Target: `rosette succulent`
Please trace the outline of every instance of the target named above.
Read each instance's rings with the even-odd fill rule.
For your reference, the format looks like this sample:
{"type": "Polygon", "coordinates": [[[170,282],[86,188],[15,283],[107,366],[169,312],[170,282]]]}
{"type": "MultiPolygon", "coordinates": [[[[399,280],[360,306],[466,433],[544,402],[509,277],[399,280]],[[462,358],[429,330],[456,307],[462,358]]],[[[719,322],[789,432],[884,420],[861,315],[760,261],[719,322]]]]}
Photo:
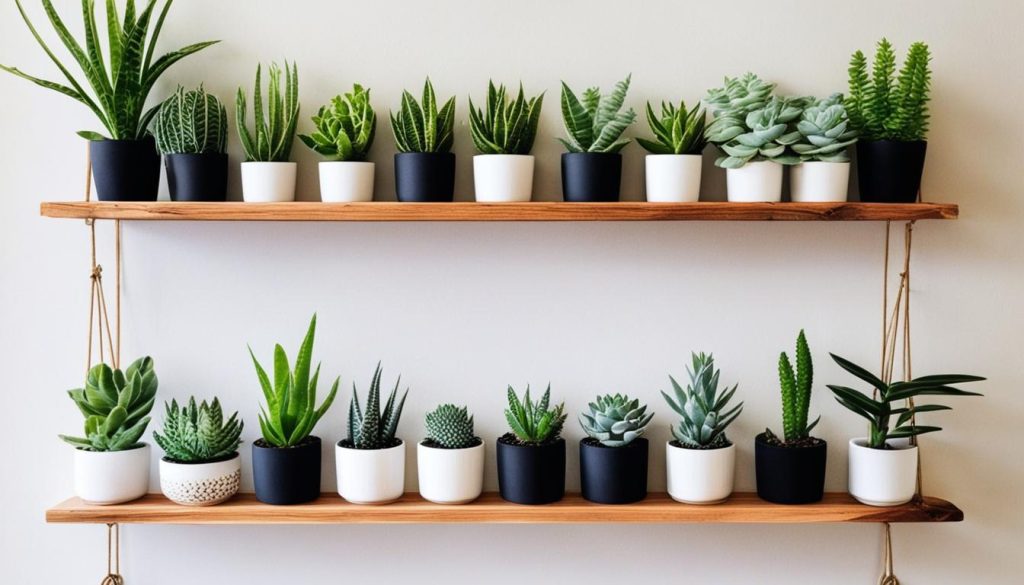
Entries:
{"type": "Polygon", "coordinates": [[[749,72],[739,77],[735,78],[726,77],[722,87],[709,90],[704,102],[712,109],[715,119],[709,126],[709,131],[715,129],[716,125],[722,125],[726,123],[717,121],[729,115],[742,116],[749,112],[762,108],[768,102],[777,84],[764,81],[754,74],[749,72]]]}
{"type": "Polygon", "coordinates": [[[459,407],[453,404],[442,404],[433,411],[426,414],[425,418],[428,436],[428,440],[437,446],[448,449],[461,449],[475,446],[479,444],[480,440],[474,433],[474,423],[473,416],[468,413],[467,406],[459,407]]]}
{"type": "Polygon", "coordinates": [[[858,133],[850,125],[842,94],[836,93],[827,98],[818,100],[805,109],[796,127],[800,135],[796,143],[792,144],[792,150],[799,156],[801,161],[844,162],[850,161],[847,148],[856,142],[858,133]]]}
{"type": "Polygon", "coordinates": [[[549,408],[550,398],[550,384],[539,402],[534,403],[531,399],[529,385],[521,402],[514,389],[509,385],[507,393],[509,407],[505,412],[506,419],[515,437],[521,442],[527,444],[540,444],[559,439],[567,415],[564,411],[564,403],[559,404],[553,408],[549,408]]]}
{"type": "Polygon", "coordinates": [[[354,83],[352,91],[341,96],[334,97],[329,105],[322,106],[312,120],[317,130],[310,135],[299,135],[300,140],[308,147],[331,161],[364,161],[374,140],[377,118],[370,102],[370,90],[354,83]]]}
{"type": "Polygon", "coordinates": [[[727,410],[728,404],[737,389],[737,384],[720,393],[718,388],[720,372],[714,368],[713,355],[692,353],[692,368],[687,368],[691,383],[684,389],[670,376],[675,399],[662,391],[663,396],[671,408],[682,417],[678,425],[671,428],[672,434],[682,447],[694,449],[710,449],[726,447],[731,444],[724,433],[726,429],[742,412],[743,402],[727,410]]]}
{"type": "Polygon", "coordinates": [[[697,155],[701,154],[707,143],[705,132],[706,116],[705,111],[698,102],[692,109],[687,109],[685,102],[681,102],[678,108],[673,104],[663,102],[661,106],[661,118],[656,115],[649,101],[646,107],[647,122],[655,136],[653,140],[637,138],[637,142],[644,148],[653,154],[672,154],[677,155],[686,154],[697,155]]]}
{"type": "Polygon", "coordinates": [[[729,120],[728,124],[718,124],[708,135],[709,141],[719,146],[726,155],[716,160],[716,165],[723,168],[739,168],[748,163],[767,160],[784,164],[796,164],[800,162],[800,158],[787,150],[787,146],[796,142],[800,136],[794,125],[808,102],[808,98],[789,98],[774,96],[763,107],[750,111],[742,117],[730,114],[727,118],[715,120],[729,120]]]}
{"type": "Polygon", "coordinates": [[[240,436],[243,429],[243,422],[237,418],[237,411],[225,422],[219,400],[215,397],[211,404],[204,401],[197,405],[194,397],[190,397],[188,404],[181,408],[175,400],[165,407],[166,411],[163,423],[163,434],[153,432],[154,440],[165,452],[168,460],[179,463],[197,463],[218,461],[232,457],[241,443],[240,436]]]}
{"type": "Polygon", "coordinates": [[[638,399],[630,399],[628,395],[617,394],[598,396],[595,401],[588,404],[589,413],[581,413],[579,417],[581,426],[590,437],[609,447],[622,447],[640,437],[653,417],[653,413],[646,413],[647,405],[641,405],[638,399]]]}
{"type": "Polygon", "coordinates": [[[85,417],[85,438],[60,435],[62,440],[81,450],[102,452],[127,450],[137,447],[150,419],[149,415],[155,400],[158,384],[152,358],[144,357],[135,361],[123,372],[106,364],[98,364],[89,370],[84,388],[71,390],[67,393],[85,417]]]}

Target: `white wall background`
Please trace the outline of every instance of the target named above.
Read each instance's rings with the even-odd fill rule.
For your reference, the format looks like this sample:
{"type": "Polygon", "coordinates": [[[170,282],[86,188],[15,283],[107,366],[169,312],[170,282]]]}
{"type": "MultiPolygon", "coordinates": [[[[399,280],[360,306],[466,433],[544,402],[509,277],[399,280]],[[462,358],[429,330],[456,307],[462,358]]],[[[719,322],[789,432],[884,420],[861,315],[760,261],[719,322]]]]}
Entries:
{"type": "MultiPolygon", "coordinates": [[[[574,413],[598,392],[629,392],[650,402],[655,412],[651,489],[664,489],[662,447],[671,419],[657,392],[671,373],[683,375],[690,350],[714,351],[726,382],[738,382],[747,409],[730,434],[740,447],[738,489],[753,488],[752,437],[766,426],[779,426],[775,363],[804,326],[819,368],[813,411],[824,414],[820,432],[830,443],[829,490],[845,487],[845,441],[864,427],[829,397],[823,383],[848,380],[826,359],[829,350],[872,365],[877,360],[882,224],[196,224],[125,224],[125,357],[155,355],[164,399],[216,395],[246,417],[246,469],[259,393],[244,344],[266,357],[277,340],[294,353],[312,311],[321,315],[317,352],[327,375],[342,375],[345,405],[353,379],[364,388],[378,359],[389,382],[399,371],[412,389],[399,434],[412,442],[422,436],[422,414],[442,400],[468,403],[489,443],[503,431],[504,386],[548,383],[574,413]]],[[[317,105],[356,82],[370,85],[381,119],[375,151],[379,197],[393,198],[392,141],[385,115],[404,87],[417,90],[430,73],[441,96],[458,95],[458,193],[472,195],[466,95],[482,95],[489,77],[549,93],[537,146],[539,199],[558,198],[558,81],[607,87],[632,71],[631,105],[639,110],[646,99],[697,99],[724,76],[751,70],[778,82],[782,92],[823,94],[844,90],[848,55],[887,34],[902,53],[913,39],[928,40],[935,54],[934,117],[924,186],[927,198],[961,203],[962,220],[919,224],[914,259],[916,373],[969,372],[989,375],[985,398],[959,401],[954,412],[930,418],[947,429],[924,440],[925,490],[962,505],[968,519],[960,525],[897,526],[897,568],[905,584],[1016,583],[1023,573],[1020,450],[1024,376],[1020,368],[1022,268],[1020,165],[1022,139],[1020,3],[1011,1],[806,2],[741,0],[725,3],[575,1],[291,2],[178,1],[164,33],[163,48],[219,37],[225,42],[174,67],[153,95],[201,82],[230,104],[237,85],[250,86],[257,61],[295,59],[300,68],[304,131],[317,105]]],[[[527,569],[533,582],[654,582],[863,584],[877,579],[880,529],[876,526],[707,526],[128,527],[124,532],[124,570],[130,583],[411,583],[520,583],[527,569]]],[[[72,131],[98,126],[80,105],[5,75],[0,77],[0,230],[5,472],[0,484],[3,582],[96,583],[104,568],[104,528],[93,526],[46,526],[42,511],[71,493],[71,451],[55,435],[78,430],[82,422],[62,390],[81,383],[88,297],[86,229],[80,222],[40,219],[38,202],[80,198],[85,145],[72,131]]],[[[12,2],[0,7],[0,61],[49,76],[55,73],[22,25],[12,2]]],[[[627,150],[623,191],[633,200],[642,194],[642,151],[633,145],[627,150]]],[[[302,198],[316,198],[315,158],[297,143],[302,198]]],[[[318,428],[329,444],[341,437],[343,408],[335,408],[318,428]]],[[[716,199],[724,190],[722,172],[708,166],[705,195],[716,199]]],[[[57,2],[78,31],[78,4],[57,2]]],[[[333,457],[325,455],[324,489],[333,487],[333,457]]],[[[569,487],[577,487],[575,454],[570,450],[569,487]]],[[[408,488],[415,489],[415,456],[410,456],[408,488]]],[[[39,6],[28,2],[38,25],[47,29],[39,6]]],[[[570,422],[567,437],[575,442],[582,432],[570,422]]],[[[497,488],[491,461],[486,485],[497,488]]]]}

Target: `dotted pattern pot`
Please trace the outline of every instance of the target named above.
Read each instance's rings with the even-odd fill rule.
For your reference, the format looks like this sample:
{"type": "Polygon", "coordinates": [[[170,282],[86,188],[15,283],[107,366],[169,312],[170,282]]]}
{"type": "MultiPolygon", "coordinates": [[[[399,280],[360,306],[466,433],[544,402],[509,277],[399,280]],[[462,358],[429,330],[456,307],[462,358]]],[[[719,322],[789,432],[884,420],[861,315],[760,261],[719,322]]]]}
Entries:
{"type": "Polygon", "coordinates": [[[241,459],[237,452],[233,457],[227,460],[208,463],[180,463],[169,461],[165,458],[160,461],[160,483],[163,494],[173,502],[188,506],[209,506],[219,504],[233,497],[239,491],[241,476],[241,459]]]}

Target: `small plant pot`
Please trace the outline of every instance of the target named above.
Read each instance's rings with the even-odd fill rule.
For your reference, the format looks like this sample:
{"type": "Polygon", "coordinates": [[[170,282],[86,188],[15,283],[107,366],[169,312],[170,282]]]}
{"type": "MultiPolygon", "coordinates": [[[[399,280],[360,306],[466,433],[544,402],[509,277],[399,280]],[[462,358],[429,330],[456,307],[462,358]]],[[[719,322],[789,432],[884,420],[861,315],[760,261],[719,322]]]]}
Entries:
{"type": "Polygon", "coordinates": [[[566,202],[615,202],[619,200],[622,169],[622,156],[617,153],[591,153],[563,153],[561,159],[563,197],[566,202]]]}
{"type": "Polygon", "coordinates": [[[697,202],[699,199],[702,169],[702,155],[684,155],[664,154],[662,155],[647,155],[645,159],[647,202],[697,202]]]}
{"type": "Polygon", "coordinates": [[[531,505],[547,504],[559,501],[564,497],[565,488],[566,445],[563,438],[541,445],[522,445],[510,443],[507,435],[500,438],[497,443],[497,460],[499,491],[502,498],[513,503],[531,505]]]}
{"type": "Polygon", "coordinates": [[[905,142],[885,140],[881,141],[861,141],[857,143],[858,176],[861,202],[912,203],[918,201],[923,172],[927,145],[927,141],[915,141],[905,142]]]}
{"type": "Polygon", "coordinates": [[[326,161],[319,163],[319,174],[321,198],[322,202],[368,202],[373,200],[375,164],[371,162],[355,161],[326,161]]]}
{"type": "Polygon", "coordinates": [[[243,195],[244,202],[289,202],[295,200],[297,162],[242,162],[241,167],[243,195]]]}
{"type": "Polygon", "coordinates": [[[459,449],[448,449],[429,446],[421,442],[417,447],[418,461],[419,494],[426,500],[440,504],[466,504],[476,499],[482,494],[485,452],[484,442],[482,441],[477,446],[459,449]]]}
{"type": "Polygon", "coordinates": [[[582,496],[589,501],[602,504],[627,504],[645,500],[647,493],[648,451],[648,439],[639,438],[622,447],[606,447],[595,439],[588,437],[580,442],[580,467],[582,496]]]}
{"type": "Polygon", "coordinates": [[[336,446],[336,467],[339,496],[354,504],[385,504],[398,500],[404,494],[405,464],[406,447],[403,441],[397,446],[381,449],[357,449],[346,445],[347,441],[341,441],[336,446]]]}
{"type": "Polygon", "coordinates": [[[76,449],[74,453],[74,490],[76,495],[86,503],[94,505],[109,505],[123,503],[137,499],[147,494],[149,486],[149,473],[151,448],[147,443],[130,450],[104,452],[88,451],[76,449]]]}
{"type": "Polygon", "coordinates": [[[713,504],[725,501],[733,491],[736,449],[734,444],[716,449],[689,449],[678,446],[676,441],[668,441],[666,452],[667,480],[667,490],[670,496],[678,502],[690,504],[713,504]]]}
{"type": "Polygon", "coordinates": [[[850,162],[833,162],[811,161],[801,163],[791,167],[790,179],[790,197],[793,202],[843,202],[847,200],[850,171],[850,162]]]}
{"type": "Polygon", "coordinates": [[[261,439],[254,442],[252,449],[252,459],[255,493],[258,500],[266,504],[279,505],[291,505],[305,503],[317,499],[320,494],[321,466],[321,441],[318,437],[310,436],[300,444],[292,447],[277,448],[271,446],[261,439]]]}
{"type": "Polygon", "coordinates": [[[454,198],[454,188],[456,161],[455,154],[448,152],[442,153],[395,153],[396,196],[400,202],[451,202],[454,198]]]}
{"type": "Polygon", "coordinates": [[[140,140],[104,140],[90,141],[89,146],[92,171],[97,190],[96,194],[99,201],[155,201],[158,197],[160,173],[160,156],[156,148],[155,140],[150,134],[140,140]]]}
{"type": "Polygon", "coordinates": [[[239,491],[241,475],[241,457],[236,452],[231,458],[219,461],[202,463],[181,463],[170,461],[165,458],[160,461],[160,480],[161,490],[168,499],[176,503],[187,506],[209,506],[219,504],[233,497],[239,491]]]}
{"type": "Polygon", "coordinates": [[[201,154],[165,154],[165,163],[170,197],[172,201],[182,201],[207,202],[226,201],[228,173],[228,157],[226,153],[205,153],[201,154]]]}
{"type": "Polygon", "coordinates": [[[727,197],[729,202],[781,202],[783,167],[780,163],[769,161],[759,161],[757,162],[749,162],[739,168],[733,169],[727,169],[727,197]]]}
{"type": "Polygon", "coordinates": [[[755,437],[755,461],[757,493],[760,498],[770,502],[782,504],[806,504],[820,501],[823,497],[827,454],[827,444],[824,440],[812,445],[787,447],[768,442],[764,432],[755,437]]]}
{"type": "Polygon", "coordinates": [[[491,154],[473,156],[475,194],[477,202],[529,202],[532,196],[535,161],[534,156],[526,155],[491,154]]]}
{"type": "Polygon", "coordinates": [[[867,439],[852,439],[849,444],[849,473],[848,486],[850,494],[859,501],[867,505],[885,507],[902,505],[912,500],[916,492],[918,456],[918,447],[907,444],[891,442],[889,449],[874,449],[867,447],[867,439]]]}

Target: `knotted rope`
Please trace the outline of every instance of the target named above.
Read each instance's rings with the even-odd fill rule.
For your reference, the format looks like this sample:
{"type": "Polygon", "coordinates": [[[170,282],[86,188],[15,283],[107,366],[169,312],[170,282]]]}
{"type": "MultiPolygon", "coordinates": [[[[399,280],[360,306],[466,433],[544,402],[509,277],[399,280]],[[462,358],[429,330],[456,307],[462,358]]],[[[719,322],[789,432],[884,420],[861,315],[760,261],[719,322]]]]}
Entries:
{"type": "Polygon", "coordinates": [[[107,524],[108,530],[108,535],[107,576],[102,580],[101,585],[124,585],[124,578],[120,575],[119,556],[119,524],[107,524]]]}
{"type": "Polygon", "coordinates": [[[889,523],[884,523],[883,567],[883,573],[879,581],[879,585],[901,585],[893,570],[893,557],[892,548],[891,527],[889,523]]]}

